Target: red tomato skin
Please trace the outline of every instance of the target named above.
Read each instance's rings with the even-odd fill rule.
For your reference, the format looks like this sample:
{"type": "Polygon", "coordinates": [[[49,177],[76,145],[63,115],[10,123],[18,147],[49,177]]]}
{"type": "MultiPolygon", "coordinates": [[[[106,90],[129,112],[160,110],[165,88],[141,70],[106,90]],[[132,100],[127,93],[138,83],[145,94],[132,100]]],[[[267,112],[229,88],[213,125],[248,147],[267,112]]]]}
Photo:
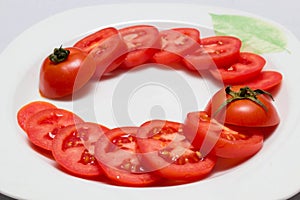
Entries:
{"type": "Polygon", "coordinates": [[[31,116],[40,111],[48,109],[56,108],[56,106],[50,103],[42,101],[34,101],[25,105],[18,111],[17,116],[17,120],[20,127],[26,132],[26,126],[25,126],[27,121],[31,116]]]}
{"type": "Polygon", "coordinates": [[[60,165],[70,173],[80,177],[88,178],[97,177],[103,174],[103,170],[100,167],[96,161],[94,164],[88,163],[83,163],[82,160],[83,153],[87,150],[83,143],[79,141],[75,141],[74,144],[69,143],[71,147],[65,147],[65,143],[72,134],[74,134],[82,128],[85,130],[86,135],[81,136],[84,137],[91,137],[93,141],[86,141],[93,143],[106,132],[109,130],[108,128],[99,124],[88,122],[81,123],[70,125],[63,128],[58,133],[53,140],[52,149],[52,154],[57,163],[60,165]]]}
{"type": "Polygon", "coordinates": [[[80,117],[69,111],[62,109],[57,108],[55,109],[49,109],[38,112],[33,115],[27,120],[26,125],[26,132],[29,138],[30,142],[39,147],[46,150],[51,151],[52,149],[52,141],[55,136],[61,128],[73,124],[81,123],[84,121],[80,117]],[[51,132],[52,136],[49,135],[51,132]]]}
{"type": "Polygon", "coordinates": [[[218,80],[223,81],[224,84],[234,85],[250,80],[259,75],[265,65],[266,62],[264,58],[257,54],[246,52],[241,52],[240,55],[238,62],[230,66],[231,67],[219,68],[214,70],[210,70],[210,71],[214,78],[218,80]]]}
{"type": "Polygon", "coordinates": [[[202,149],[204,146],[207,151],[219,157],[226,158],[246,158],[251,156],[258,152],[262,148],[263,144],[264,137],[259,129],[252,129],[249,132],[249,128],[237,128],[231,125],[230,129],[221,124],[217,125],[213,123],[208,115],[205,111],[194,112],[188,113],[187,117],[184,124],[183,129],[184,134],[191,142],[194,147],[202,149]]]}
{"type": "Polygon", "coordinates": [[[279,85],[282,81],[283,77],[281,73],[280,72],[268,70],[269,71],[262,71],[258,76],[253,78],[253,79],[246,81],[248,82],[242,82],[238,84],[240,85],[246,85],[251,88],[256,89],[260,89],[268,91],[279,85]]]}
{"type": "Polygon", "coordinates": [[[199,48],[200,33],[197,29],[189,28],[173,28],[175,29],[164,30],[160,32],[160,36],[162,45],[161,50],[154,54],[152,60],[157,63],[164,64],[168,64],[180,62],[183,58],[185,56],[199,48]]]}
{"type": "Polygon", "coordinates": [[[120,65],[124,69],[129,69],[145,63],[151,58],[155,52],[157,52],[161,45],[159,38],[159,32],[157,28],[153,26],[149,25],[134,25],[136,26],[131,26],[120,29],[119,31],[124,40],[127,45],[128,51],[128,53],[124,60],[124,62],[120,65]]]}
{"type": "Polygon", "coordinates": [[[141,159],[147,168],[149,170],[153,171],[162,177],[171,180],[181,181],[188,182],[202,179],[208,175],[213,169],[215,165],[216,161],[216,157],[211,154],[207,155],[202,160],[195,163],[186,163],[182,165],[173,164],[166,161],[158,155],[159,150],[160,150],[166,146],[170,145],[171,141],[169,144],[163,144],[164,142],[150,137],[154,134],[150,132],[155,128],[160,128],[171,127],[177,130],[177,131],[181,129],[182,125],[181,123],[159,120],[152,120],[141,125],[138,134],[138,143],[139,149],[141,153],[141,159]]]}
{"type": "Polygon", "coordinates": [[[94,60],[91,56],[79,49],[74,47],[70,47],[68,48],[64,48],[70,51],[68,58],[64,61],[60,63],[56,64],[52,63],[48,56],[43,62],[40,71],[39,84],[39,88],[40,94],[44,97],[52,99],[60,98],[69,95],[83,87],[90,79],[93,75],[96,68],[94,60]]]}
{"type": "MultiPolygon", "coordinates": [[[[227,105],[226,110],[224,109],[215,115],[214,113],[225,100],[232,97],[226,93],[224,88],[218,91],[212,98],[207,105],[205,109],[209,115],[214,117],[216,120],[221,119],[227,124],[239,126],[254,127],[262,127],[275,126],[279,124],[280,120],[279,114],[278,114],[277,110],[271,101],[270,98],[263,95],[258,95],[257,97],[266,107],[267,111],[264,108],[252,101],[247,99],[239,100],[234,101],[227,105]]],[[[232,90],[237,91],[243,86],[233,86],[232,90]]]]}
{"type": "MultiPolygon", "coordinates": [[[[108,153],[112,153],[109,149],[113,145],[112,140],[117,137],[128,134],[132,136],[136,136],[136,133],[139,127],[119,127],[106,132],[105,137],[101,137],[97,142],[95,146],[95,155],[97,159],[99,164],[108,178],[112,181],[113,184],[132,187],[141,187],[153,185],[160,179],[159,177],[150,172],[140,173],[132,173],[126,170],[123,170],[118,167],[114,166],[113,167],[111,163],[107,163],[113,158],[119,160],[126,159],[123,157],[117,157],[118,155],[108,155],[108,153]]],[[[134,154],[138,154],[137,149],[134,150],[134,152],[131,150],[126,150],[126,146],[124,152],[121,156],[135,156],[134,154]]],[[[119,147],[114,147],[117,148],[119,147]]]]}

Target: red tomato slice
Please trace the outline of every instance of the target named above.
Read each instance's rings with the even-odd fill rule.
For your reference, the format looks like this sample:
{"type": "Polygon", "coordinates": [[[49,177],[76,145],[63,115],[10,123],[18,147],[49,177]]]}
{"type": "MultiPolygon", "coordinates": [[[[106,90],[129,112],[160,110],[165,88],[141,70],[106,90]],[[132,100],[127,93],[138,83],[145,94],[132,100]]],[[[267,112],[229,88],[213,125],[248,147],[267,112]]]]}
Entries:
{"type": "Polygon", "coordinates": [[[210,71],[215,78],[222,81],[226,84],[238,84],[238,83],[250,80],[259,75],[261,71],[265,65],[266,62],[264,58],[256,54],[247,52],[241,52],[240,54],[239,61],[229,67],[219,68],[215,70],[210,71]]]}
{"type": "Polygon", "coordinates": [[[186,56],[183,61],[184,65],[189,69],[194,71],[217,67],[226,67],[231,65],[238,61],[241,45],[242,44],[241,40],[235,37],[229,36],[212,36],[214,37],[209,37],[201,39],[201,47],[194,52],[186,56]]]}
{"type": "Polygon", "coordinates": [[[33,115],[38,112],[43,110],[56,108],[56,106],[50,103],[42,101],[35,101],[27,104],[20,109],[17,114],[17,120],[20,127],[26,132],[26,126],[25,126],[28,119],[33,115]]]}
{"type": "Polygon", "coordinates": [[[136,135],[138,128],[136,127],[122,127],[120,128],[116,128],[106,132],[106,136],[101,137],[95,145],[95,156],[97,159],[104,172],[113,182],[115,184],[127,186],[145,186],[154,184],[159,178],[151,173],[148,173],[141,162],[139,161],[138,156],[136,142],[136,135]]]}
{"type": "Polygon", "coordinates": [[[28,135],[30,141],[34,144],[46,150],[52,150],[52,141],[55,136],[59,131],[62,128],[72,124],[82,123],[83,121],[82,119],[73,113],[65,110],[56,108],[57,109],[51,109],[43,110],[33,115],[27,120],[26,125],[26,131],[28,135]]]}
{"type": "Polygon", "coordinates": [[[269,90],[280,84],[282,80],[282,74],[276,71],[262,71],[258,76],[252,79],[245,82],[240,83],[239,85],[246,85],[253,89],[256,89],[269,90]]]}
{"type": "Polygon", "coordinates": [[[98,31],[89,35],[78,41],[73,46],[81,49],[88,53],[89,53],[96,47],[98,47],[101,42],[107,38],[108,38],[111,36],[118,34],[118,30],[112,27],[107,27],[109,28],[105,28],[98,31]]]}
{"type": "Polygon", "coordinates": [[[193,147],[183,134],[182,129],[182,124],[174,122],[159,120],[155,120],[144,123],[138,131],[138,138],[137,142],[141,155],[142,160],[147,166],[148,170],[156,171],[160,176],[172,180],[187,182],[202,179],[210,173],[215,165],[216,160],[214,156],[210,155],[204,157],[200,151],[193,147]]]}
{"type": "Polygon", "coordinates": [[[264,138],[262,134],[256,130],[251,130],[255,133],[251,133],[245,128],[242,133],[233,130],[219,123],[215,120],[210,118],[206,112],[202,111],[189,113],[188,114],[184,124],[183,130],[184,134],[193,145],[197,148],[207,148],[204,150],[214,152],[217,156],[225,158],[245,158],[253,155],[259,151],[262,147],[264,138]]]}
{"type": "Polygon", "coordinates": [[[70,125],[60,129],[58,133],[53,140],[52,149],[52,153],[56,161],[64,168],[71,173],[81,177],[94,177],[103,174],[103,172],[94,156],[94,146],[97,140],[109,129],[101,125],[95,123],[85,122],[83,123],[70,125]]]}
{"type": "Polygon", "coordinates": [[[191,28],[175,28],[177,29],[173,29],[165,30],[160,32],[160,36],[162,45],[161,47],[161,51],[155,53],[152,59],[157,63],[164,64],[168,64],[175,63],[181,61],[183,57],[192,52],[200,46],[199,43],[200,33],[197,29],[191,28]]]}
{"type": "Polygon", "coordinates": [[[128,47],[128,54],[125,59],[121,66],[124,68],[130,68],[146,63],[160,47],[159,32],[157,28],[153,26],[147,25],[135,25],[137,26],[132,26],[123,28],[119,30],[120,33],[128,47]]]}
{"type": "Polygon", "coordinates": [[[104,74],[112,71],[119,67],[124,60],[128,50],[126,45],[119,33],[117,29],[111,27],[103,29],[91,34],[77,42],[74,46],[82,49],[86,52],[92,54],[95,60],[97,69],[96,67],[95,77],[100,78],[104,74]]]}

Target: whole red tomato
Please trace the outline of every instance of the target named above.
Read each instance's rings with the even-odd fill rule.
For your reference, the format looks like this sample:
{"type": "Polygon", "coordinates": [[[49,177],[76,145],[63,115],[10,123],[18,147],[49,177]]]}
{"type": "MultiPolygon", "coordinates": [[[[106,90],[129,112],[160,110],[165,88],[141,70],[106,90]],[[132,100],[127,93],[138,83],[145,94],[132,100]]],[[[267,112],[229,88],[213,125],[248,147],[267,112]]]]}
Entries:
{"type": "Polygon", "coordinates": [[[94,60],[89,54],[77,48],[71,47],[65,49],[61,47],[55,49],[53,54],[46,58],[42,64],[40,71],[39,89],[42,96],[53,99],[63,97],[71,94],[79,89],[86,84],[93,75],[95,71],[96,67],[94,60]]]}
{"type": "Polygon", "coordinates": [[[238,126],[255,127],[265,127],[274,126],[278,124],[280,120],[276,109],[271,101],[273,99],[270,93],[259,89],[253,90],[248,87],[241,86],[237,86],[229,87],[229,86],[220,90],[215,94],[207,105],[206,110],[213,118],[217,119],[221,119],[224,123],[238,126]]]}

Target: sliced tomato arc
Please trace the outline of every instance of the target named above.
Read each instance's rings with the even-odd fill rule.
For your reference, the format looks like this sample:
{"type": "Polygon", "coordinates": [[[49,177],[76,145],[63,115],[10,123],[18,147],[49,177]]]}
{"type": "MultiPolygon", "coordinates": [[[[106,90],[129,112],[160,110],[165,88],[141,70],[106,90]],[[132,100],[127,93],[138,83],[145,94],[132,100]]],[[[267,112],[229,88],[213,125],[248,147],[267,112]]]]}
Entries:
{"type": "Polygon", "coordinates": [[[102,135],[110,129],[95,123],[85,122],[83,123],[75,124],[67,126],[61,129],[53,140],[53,144],[52,153],[56,161],[60,165],[69,172],[78,176],[83,177],[93,177],[100,176],[103,172],[94,156],[94,146],[96,142],[102,135]]]}
{"type": "Polygon", "coordinates": [[[159,120],[155,120],[144,123],[138,131],[138,146],[141,153],[141,158],[146,165],[148,170],[154,171],[162,177],[172,180],[188,182],[190,181],[199,180],[207,176],[211,172],[215,165],[216,160],[213,155],[209,155],[203,156],[200,151],[193,147],[183,134],[182,131],[182,124],[174,122],[159,120]]]}
{"type": "Polygon", "coordinates": [[[231,36],[211,36],[213,37],[208,37],[201,39],[201,47],[196,50],[192,53],[186,56],[183,60],[184,65],[189,69],[195,71],[209,69],[213,69],[217,67],[219,68],[223,67],[227,67],[233,64],[238,61],[240,52],[241,44],[242,44],[241,40],[235,37],[231,36]]]}
{"type": "Polygon", "coordinates": [[[132,26],[123,28],[119,30],[120,33],[127,46],[128,50],[128,53],[123,63],[122,64],[122,68],[128,69],[142,64],[146,63],[160,47],[159,32],[157,28],[153,26],[147,25],[135,25],[137,26],[132,26]]]}
{"type": "Polygon", "coordinates": [[[270,90],[281,83],[283,77],[281,73],[280,72],[268,70],[269,71],[262,71],[258,76],[253,78],[254,79],[249,80],[246,82],[240,83],[240,85],[246,85],[251,88],[254,89],[270,90]]]}
{"type": "Polygon", "coordinates": [[[149,172],[145,169],[143,165],[140,161],[138,157],[139,155],[137,151],[136,139],[137,127],[119,127],[106,132],[106,136],[101,137],[98,141],[95,146],[95,157],[97,158],[98,162],[106,175],[114,184],[128,186],[134,186],[138,187],[152,185],[158,181],[159,177],[153,175],[153,173],[149,172]]]}
{"type": "Polygon", "coordinates": [[[222,81],[226,84],[237,84],[250,80],[259,75],[265,65],[266,62],[264,58],[257,54],[252,53],[248,52],[241,52],[240,55],[238,62],[234,64],[229,67],[225,67],[216,69],[210,71],[215,78],[222,81]]]}
{"type": "Polygon", "coordinates": [[[236,131],[221,124],[215,120],[210,118],[208,114],[204,111],[188,113],[184,126],[183,130],[184,134],[195,147],[202,149],[203,147],[208,148],[216,155],[223,158],[246,158],[251,156],[258,152],[262,147],[264,138],[262,133],[257,129],[251,129],[252,133],[246,129],[239,129],[243,132],[236,131]]]}
{"type": "Polygon", "coordinates": [[[35,101],[27,104],[20,109],[17,114],[17,120],[20,127],[26,132],[26,123],[29,118],[36,113],[43,110],[56,108],[56,106],[50,103],[42,101],[35,101]]]}
{"type": "Polygon", "coordinates": [[[153,61],[157,63],[164,64],[169,64],[179,62],[183,59],[183,57],[192,52],[200,46],[199,43],[200,32],[196,29],[190,28],[176,28],[174,29],[170,29],[161,31],[160,33],[161,43],[162,43],[161,50],[153,55],[153,61]]]}
{"type": "Polygon", "coordinates": [[[42,148],[43,149],[51,151],[52,149],[52,143],[53,139],[61,128],[74,124],[81,123],[84,121],[80,117],[69,111],[62,109],[55,108],[57,109],[51,109],[43,110],[33,115],[27,120],[26,125],[26,131],[28,135],[30,141],[34,144],[42,148]]]}

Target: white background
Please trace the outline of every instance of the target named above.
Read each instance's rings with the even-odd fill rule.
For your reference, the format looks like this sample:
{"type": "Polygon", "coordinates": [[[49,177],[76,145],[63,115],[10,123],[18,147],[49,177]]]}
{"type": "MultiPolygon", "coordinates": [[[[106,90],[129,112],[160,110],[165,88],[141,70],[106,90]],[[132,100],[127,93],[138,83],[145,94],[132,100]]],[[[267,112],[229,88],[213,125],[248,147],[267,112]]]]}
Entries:
{"type": "MultiPolygon", "coordinates": [[[[19,35],[28,28],[42,20],[52,15],[72,8],[102,4],[123,3],[126,1],[118,0],[43,0],[0,0],[0,25],[1,29],[0,34],[0,53],[19,35]]],[[[282,1],[272,0],[184,0],[159,0],[144,1],[146,0],[135,1],[127,0],[126,2],[167,2],[194,3],[206,5],[230,8],[249,12],[274,21],[284,26],[293,33],[296,37],[300,39],[300,22],[299,3],[295,0],[286,0],[282,1]]],[[[178,8],[178,15],[180,15],[180,8],[178,8]]],[[[155,15],[155,11],[153,11],[153,15],[155,15]]],[[[98,19],[102,21],[106,19],[98,19]]],[[[5,66],[1,66],[2,70],[5,66]]],[[[0,199],[2,198],[0,194],[0,199]]]]}

